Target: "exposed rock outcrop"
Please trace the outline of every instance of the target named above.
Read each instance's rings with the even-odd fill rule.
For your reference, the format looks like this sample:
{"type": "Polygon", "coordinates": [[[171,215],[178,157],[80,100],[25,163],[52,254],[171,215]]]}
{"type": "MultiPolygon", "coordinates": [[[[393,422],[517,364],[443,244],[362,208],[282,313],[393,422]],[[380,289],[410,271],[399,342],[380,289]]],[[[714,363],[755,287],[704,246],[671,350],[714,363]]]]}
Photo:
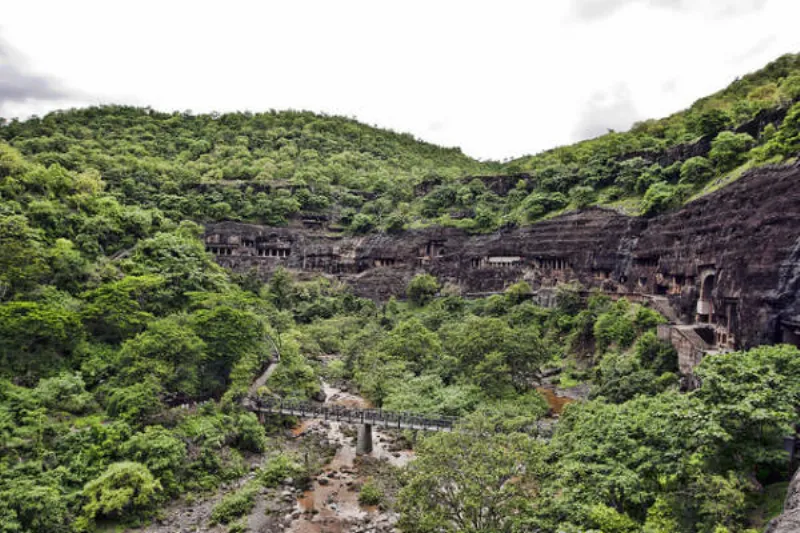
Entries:
{"type": "Polygon", "coordinates": [[[517,281],[526,279],[544,302],[557,284],[572,281],[616,295],[669,307],[684,323],[701,323],[700,335],[712,346],[728,348],[783,341],[796,342],[800,310],[800,165],[756,169],[727,187],[688,204],[679,210],[653,219],[629,217],[607,209],[594,208],[568,213],[530,226],[504,229],[488,235],[471,235],[454,228],[433,227],[394,235],[381,234],[353,237],[318,229],[277,228],[227,222],[207,226],[206,244],[222,264],[242,272],[253,269],[266,279],[279,264],[299,272],[321,272],[351,284],[358,295],[378,299],[403,294],[407,282],[418,272],[428,272],[459,287],[465,295],[498,292],[517,281]]]}

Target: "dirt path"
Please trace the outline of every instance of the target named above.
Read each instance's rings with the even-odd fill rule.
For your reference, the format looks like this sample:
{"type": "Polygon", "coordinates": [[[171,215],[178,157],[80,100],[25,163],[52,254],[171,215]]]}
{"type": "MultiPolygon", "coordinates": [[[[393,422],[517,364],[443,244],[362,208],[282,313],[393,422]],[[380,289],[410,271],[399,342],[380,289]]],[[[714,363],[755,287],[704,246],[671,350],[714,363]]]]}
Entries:
{"type": "Polygon", "coordinates": [[[248,396],[256,396],[258,389],[264,386],[270,377],[274,372],[277,368],[279,363],[278,361],[271,361],[269,365],[265,371],[255,380],[248,390],[248,396]]]}

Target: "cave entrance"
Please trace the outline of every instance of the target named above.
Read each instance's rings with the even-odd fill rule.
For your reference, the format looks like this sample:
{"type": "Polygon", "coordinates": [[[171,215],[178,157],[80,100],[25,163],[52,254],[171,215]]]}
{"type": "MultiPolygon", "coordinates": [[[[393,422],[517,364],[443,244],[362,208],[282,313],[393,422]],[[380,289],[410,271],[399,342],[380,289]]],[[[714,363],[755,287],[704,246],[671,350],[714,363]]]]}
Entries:
{"type": "Polygon", "coordinates": [[[700,297],[697,304],[697,318],[698,322],[708,323],[712,321],[713,313],[713,303],[712,296],[715,284],[715,273],[712,272],[705,275],[701,280],[700,297]]]}

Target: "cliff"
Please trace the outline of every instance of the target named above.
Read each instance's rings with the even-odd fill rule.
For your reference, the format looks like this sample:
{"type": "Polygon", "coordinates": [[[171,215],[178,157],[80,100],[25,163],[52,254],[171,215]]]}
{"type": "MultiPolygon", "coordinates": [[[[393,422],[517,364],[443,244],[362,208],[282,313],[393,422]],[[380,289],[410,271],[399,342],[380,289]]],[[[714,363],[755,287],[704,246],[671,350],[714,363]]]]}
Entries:
{"type": "Polygon", "coordinates": [[[800,165],[756,169],[727,187],[688,204],[683,209],[652,219],[629,217],[610,210],[594,208],[568,213],[530,226],[506,229],[487,235],[471,235],[454,228],[433,227],[394,235],[380,234],[352,237],[318,228],[279,228],[227,222],[207,226],[206,245],[222,265],[241,271],[253,269],[266,279],[278,265],[301,272],[320,272],[350,283],[357,294],[379,300],[402,294],[408,281],[418,272],[430,272],[442,282],[457,285],[465,295],[498,292],[516,281],[525,280],[543,296],[560,283],[577,281],[587,288],[598,288],[612,295],[666,304],[683,323],[703,325],[702,335],[709,344],[723,348],[746,347],[767,342],[796,342],[800,313],[800,165]]]}

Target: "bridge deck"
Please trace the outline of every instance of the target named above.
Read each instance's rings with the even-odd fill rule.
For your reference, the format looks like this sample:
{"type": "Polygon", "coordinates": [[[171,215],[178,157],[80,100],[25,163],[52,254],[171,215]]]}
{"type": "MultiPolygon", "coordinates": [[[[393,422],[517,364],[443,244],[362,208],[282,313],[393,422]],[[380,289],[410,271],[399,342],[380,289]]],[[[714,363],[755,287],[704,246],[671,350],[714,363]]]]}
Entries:
{"type": "Polygon", "coordinates": [[[401,429],[411,429],[429,431],[451,431],[459,418],[446,416],[431,416],[402,412],[392,412],[379,409],[370,409],[358,408],[336,405],[323,405],[310,402],[284,400],[266,398],[248,398],[244,404],[249,410],[257,412],[295,416],[302,418],[313,418],[357,424],[367,424],[377,427],[401,429]]]}

